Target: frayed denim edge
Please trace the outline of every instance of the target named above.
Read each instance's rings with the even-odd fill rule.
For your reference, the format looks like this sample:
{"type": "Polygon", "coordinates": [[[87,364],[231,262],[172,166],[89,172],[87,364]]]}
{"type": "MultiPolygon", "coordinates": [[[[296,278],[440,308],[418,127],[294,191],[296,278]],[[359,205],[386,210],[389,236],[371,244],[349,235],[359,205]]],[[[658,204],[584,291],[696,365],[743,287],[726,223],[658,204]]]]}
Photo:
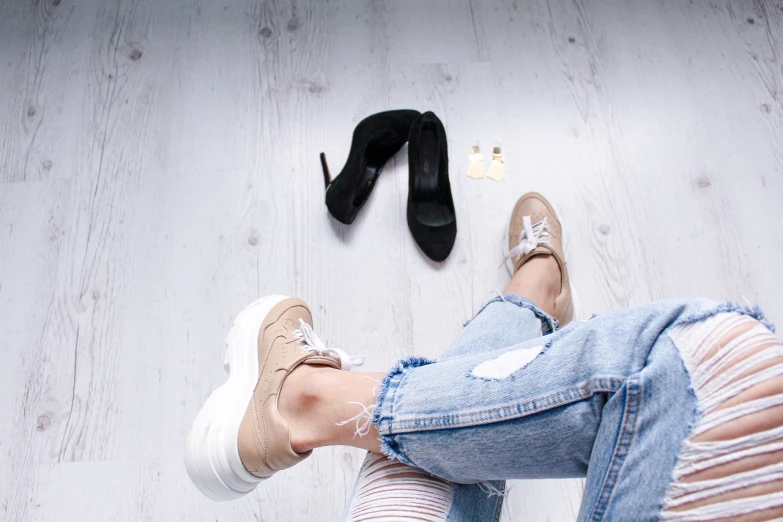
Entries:
{"type": "Polygon", "coordinates": [[[676,322],[673,326],[677,326],[683,324],[688,324],[700,321],[721,313],[735,312],[752,317],[761,323],[773,333],[776,331],[775,327],[766,317],[762,310],[758,305],[751,306],[744,306],[734,302],[726,302],[714,307],[685,317],[676,322]]]}
{"type": "Polygon", "coordinates": [[[483,305],[473,318],[465,322],[463,326],[467,326],[492,303],[501,302],[507,302],[529,310],[544,324],[548,326],[549,331],[543,331],[543,336],[561,329],[558,320],[539,309],[531,300],[512,294],[503,294],[492,299],[483,305]]]}
{"type": "Polygon", "coordinates": [[[391,433],[392,413],[390,405],[394,403],[394,396],[401,382],[392,385],[392,381],[399,375],[409,369],[434,363],[435,361],[426,357],[413,356],[400,360],[396,364],[387,374],[381,382],[377,394],[377,400],[372,421],[378,430],[380,435],[381,451],[389,460],[397,460],[407,465],[415,467],[416,466],[399,451],[391,433]],[[388,419],[385,428],[383,426],[384,419],[388,419]],[[388,413],[384,413],[384,408],[389,408],[388,413]]]}

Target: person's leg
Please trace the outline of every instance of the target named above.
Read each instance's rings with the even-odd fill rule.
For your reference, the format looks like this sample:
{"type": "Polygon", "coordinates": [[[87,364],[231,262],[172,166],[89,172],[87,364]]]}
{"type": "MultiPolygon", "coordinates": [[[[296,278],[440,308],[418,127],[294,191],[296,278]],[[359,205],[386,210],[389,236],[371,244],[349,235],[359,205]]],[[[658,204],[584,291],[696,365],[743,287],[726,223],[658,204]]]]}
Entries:
{"type": "MultiPolygon", "coordinates": [[[[355,436],[360,447],[376,448],[377,444],[369,444],[364,437],[373,434],[371,419],[373,405],[367,404],[366,385],[373,380],[371,376],[363,376],[365,388],[332,376],[328,369],[347,370],[361,363],[361,358],[351,357],[341,350],[327,348],[314,332],[309,307],[302,300],[273,294],[250,304],[236,319],[228,337],[224,366],[229,374],[228,380],[211,394],[197,415],[186,444],[186,469],[194,484],[208,497],[220,501],[238,498],[254,489],[263,480],[283,469],[293,466],[309,456],[308,445],[313,447],[345,439],[350,432],[349,423],[355,422],[355,436]],[[314,385],[325,386],[333,397],[344,399],[350,394],[356,395],[355,400],[330,404],[318,399],[314,385]],[[330,419],[334,415],[346,416],[358,407],[360,411],[349,418],[333,424],[330,419]],[[297,419],[306,413],[306,423],[297,419]]],[[[547,274],[536,274],[536,265],[543,271],[546,263],[529,263],[530,282],[516,277],[512,283],[523,293],[527,292],[545,307],[551,303],[556,318],[549,317],[527,300],[508,297],[514,304],[531,312],[546,323],[546,331],[570,320],[573,310],[565,265],[561,253],[558,222],[547,202],[539,195],[530,193],[522,197],[515,208],[510,227],[509,259],[515,271],[535,256],[553,256],[560,267],[559,295],[552,301],[542,291],[547,274]],[[537,215],[543,210],[542,220],[531,227],[529,214],[537,215]],[[553,219],[550,226],[547,215],[553,219]]],[[[454,358],[475,350],[479,353],[500,348],[523,339],[518,333],[506,331],[514,321],[504,321],[501,313],[483,315],[461,340],[447,355],[454,358]],[[484,317],[494,317],[494,327],[480,328],[484,317]]],[[[526,326],[520,325],[521,331],[529,331],[526,326]]],[[[500,305],[489,307],[496,311],[500,305]]]]}
{"type": "MultiPolygon", "coordinates": [[[[474,484],[455,484],[426,474],[398,461],[392,461],[376,453],[368,452],[360,471],[346,510],[345,519],[351,522],[371,520],[386,517],[401,521],[409,517],[416,520],[425,515],[431,520],[442,520],[449,522],[497,520],[501,511],[505,489],[505,480],[474,484]]],[[[543,308],[553,312],[553,303],[560,291],[560,277],[558,264],[552,258],[536,258],[517,271],[502,295],[486,304],[437,360],[441,361],[514,345],[552,332],[556,322],[543,308]]]]}
{"type": "Polygon", "coordinates": [[[622,516],[640,520],[663,518],[674,520],[762,519],[740,516],[764,508],[763,517],[783,516],[783,481],[780,476],[783,429],[783,347],[762,322],[758,311],[704,301],[662,303],[615,313],[570,326],[547,337],[487,354],[476,354],[438,362],[413,359],[402,362],[385,377],[375,400],[363,376],[325,371],[323,378],[340,381],[321,389],[344,388],[345,396],[326,393],[317,412],[340,411],[323,424],[334,423],[345,417],[340,405],[357,400],[376,405],[371,428],[367,436],[354,438],[351,432],[317,444],[347,444],[378,451],[376,436],[381,436],[383,454],[458,484],[512,478],[589,477],[580,519],[593,520],[622,516]],[[347,393],[365,387],[369,392],[347,393]]]}
{"type": "MultiPolygon", "coordinates": [[[[341,351],[327,349],[312,331],[312,318],[305,303],[282,296],[271,296],[255,303],[239,316],[230,336],[226,362],[233,371],[227,383],[212,394],[197,417],[187,445],[186,462],[189,475],[205,494],[220,501],[238,497],[253,489],[259,481],[306,458],[314,447],[341,443],[380,452],[427,473],[460,484],[512,478],[588,476],[581,519],[594,520],[615,516],[643,520],[663,517],[676,520],[758,519],[777,515],[783,502],[780,453],[783,442],[783,347],[764,324],[759,311],[704,301],[667,302],[619,312],[567,327],[549,335],[492,351],[462,354],[435,362],[415,357],[401,362],[386,375],[375,394],[379,374],[367,375],[337,372],[358,363],[341,351]]],[[[523,255],[535,254],[551,244],[546,219],[534,223],[525,215],[525,237],[538,241],[519,243],[523,255]]],[[[572,313],[566,271],[561,272],[561,295],[554,301],[555,317],[564,319],[572,313]]]]}
{"type": "MultiPolygon", "coordinates": [[[[558,300],[568,280],[563,257],[556,257],[553,253],[562,251],[560,222],[543,196],[532,192],[521,197],[516,204],[509,224],[508,265],[512,279],[500,297],[487,304],[470,324],[440,356],[438,361],[504,348],[551,333],[561,323],[567,323],[571,316],[564,306],[557,320],[551,315],[556,313],[558,300]]],[[[491,481],[475,484],[455,484],[421,473],[402,463],[382,460],[369,452],[361,469],[348,506],[347,520],[370,520],[369,513],[392,514],[398,519],[423,509],[440,521],[453,522],[497,519],[501,511],[505,490],[505,481],[491,481]],[[429,485],[431,495],[417,500],[414,511],[409,503],[390,503],[384,499],[404,491],[419,491],[429,485]],[[382,474],[375,471],[382,467],[382,474]]]]}

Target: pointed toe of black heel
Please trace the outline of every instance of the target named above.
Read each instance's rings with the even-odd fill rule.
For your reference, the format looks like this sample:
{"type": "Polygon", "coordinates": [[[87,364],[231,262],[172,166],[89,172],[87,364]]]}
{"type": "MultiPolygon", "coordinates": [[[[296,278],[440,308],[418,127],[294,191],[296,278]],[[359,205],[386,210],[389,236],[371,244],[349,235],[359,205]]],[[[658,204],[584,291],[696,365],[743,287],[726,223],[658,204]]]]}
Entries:
{"type": "Polygon", "coordinates": [[[447,143],[445,129],[439,118],[433,112],[426,112],[416,119],[410,128],[408,153],[409,159],[409,186],[407,218],[409,228],[415,240],[423,252],[431,259],[438,262],[445,260],[452,250],[457,235],[456,215],[449,180],[447,143]]]}
{"type": "Polygon", "coordinates": [[[345,224],[351,224],[367,200],[384,165],[406,143],[411,125],[421,114],[416,110],[396,110],[373,114],[360,122],[354,130],[350,152],[344,168],[336,178],[331,178],[324,153],[320,154],[326,188],[325,202],[330,214],[337,220],[345,224]]]}

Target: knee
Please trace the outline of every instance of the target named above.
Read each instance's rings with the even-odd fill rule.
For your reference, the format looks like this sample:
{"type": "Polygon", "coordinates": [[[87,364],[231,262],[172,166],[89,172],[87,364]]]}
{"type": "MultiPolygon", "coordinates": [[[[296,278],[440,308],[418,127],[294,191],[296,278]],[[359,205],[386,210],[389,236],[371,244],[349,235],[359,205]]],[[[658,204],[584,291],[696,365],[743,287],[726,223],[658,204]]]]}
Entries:
{"type": "Polygon", "coordinates": [[[721,320],[712,345],[698,364],[706,369],[705,389],[711,383],[713,412],[721,412],[725,421],[694,437],[694,441],[713,441],[733,439],[783,426],[783,390],[783,350],[779,341],[765,325],[750,317],[738,314],[730,314],[721,320]]]}

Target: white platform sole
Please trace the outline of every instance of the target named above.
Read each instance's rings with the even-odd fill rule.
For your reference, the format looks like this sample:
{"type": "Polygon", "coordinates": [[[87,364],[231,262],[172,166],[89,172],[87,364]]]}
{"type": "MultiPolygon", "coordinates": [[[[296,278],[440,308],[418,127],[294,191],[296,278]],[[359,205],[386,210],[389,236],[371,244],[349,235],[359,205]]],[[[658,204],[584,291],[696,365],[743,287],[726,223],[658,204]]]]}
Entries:
{"type": "Polygon", "coordinates": [[[237,316],[227,338],[224,366],[229,375],[227,381],[211,394],[195,418],[186,443],[185,462],[189,478],[203,494],[215,501],[225,501],[237,499],[252,491],[263,479],[254,476],[245,469],[239,457],[237,439],[239,427],[259,376],[257,344],[258,332],[265,318],[273,307],[288,297],[281,295],[263,297],[249,305],[237,316]]]}
{"type": "MultiPolygon", "coordinates": [[[[563,254],[567,264],[570,247],[569,238],[567,232],[567,226],[563,219],[563,215],[560,211],[560,209],[555,207],[554,209],[561,224],[561,228],[563,249],[563,254]]],[[[574,313],[572,321],[579,321],[584,319],[580,300],[573,283],[569,282],[571,290],[574,313]]],[[[514,267],[513,260],[507,257],[509,250],[508,246],[509,242],[508,231],[508,227],[506,227],[504,235],[503,248],[503,252],[505,261],[505,265],[512,278],[514,274],[514,267]]]]}

